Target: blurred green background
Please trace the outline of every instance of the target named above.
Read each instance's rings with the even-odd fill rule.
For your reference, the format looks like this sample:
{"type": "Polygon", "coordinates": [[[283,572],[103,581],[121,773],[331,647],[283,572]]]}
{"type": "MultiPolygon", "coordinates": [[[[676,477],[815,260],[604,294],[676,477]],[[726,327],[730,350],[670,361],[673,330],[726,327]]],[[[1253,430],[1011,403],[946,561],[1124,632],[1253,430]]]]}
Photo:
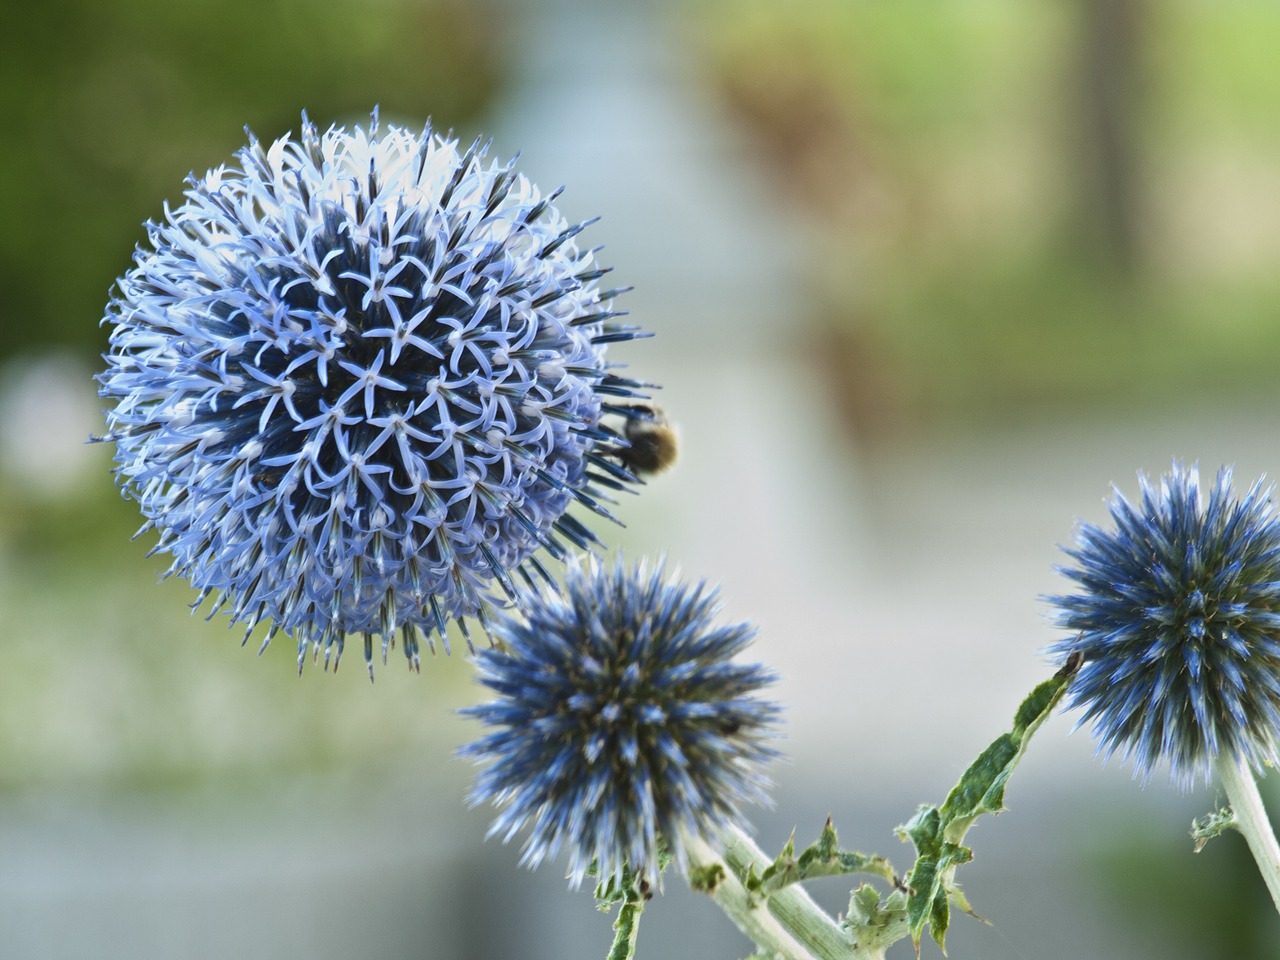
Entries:
{"type": "Polygon", "coordinates": [[[786,195],[823,225],[823,243],[813,263],[821,313],[815,331],[822,353],[860,374],[846,379],[848,413],[862,430],[892,431],[939,414],[989,416],[1012,404],[1032,416],[1061,405],[1163,404],[1191,393],[1222,395],[1269,386],[1280,345],[1278,260],[1280,221],[1262,213],[1280,203],[1277,44],[1280,40],[1280,11],[1273,4],[1078,0],[1068,3],[810,2],[782,12],[777,3],[714,3],[706,10],[707,76],[786,195]]]}
{"type": "MultiPolygon", "coordinates": [[[[723,581],[729,615],[761,621],[761,656],[783,671],[793,724],[777,810],[756,817],[767,847],[835,812],[845,841],[906,861],[889,832],[923,800],[937,800],[1045,670],[1036,650],[1051,638],[1036,595],[1061,589],[1050,569],[1078,514],[1097,520],[1106,485],[1181,456],[1277,474],[1280,321],[1280,9],[1268,3],[1112,0],[780,0],[460,2],[413,0],[56,3],[7,11],[0,35],[0,283],[0,645],[0,956],[336,956],[358,949],[370,957],[602,956],[608,924],[552,870],[516,871],[516,850],[482,842],[486,812],[464,810],[467,770],[450,756],[473,732],[451,712],[478,696],[464,657],[433,658],[415,678],[393,660],[370,689],[357,652],[335,677],[294,677],[287,641],[256,658],[236,633],[188,614],[189,587],[155,580],[165,567],[109,479],[109,450],[82,442],[102,426],[90,379],[107,339],[97,321],[148,220],[180,197],[183,177],[229,160],[248,127],[265,140],[296,128],[303,108],[321,125],[368,117],[492,135],[548,188],[565,181],[568,216],[606,215],[592,233],[635,292],[633,316],[660,336],[624,356],[641,377],[661,380],[686,445],[685,465],[620,510],[630,529],[607,534],[631,553],[667,551],[693,574],[723,581]],[[931,696],[920,721],[900,717],[902,701],[931,696]],[[832,664],[855,685],[852,697],[830,679],[832,664]]],[[[1190,858],[1184,826],[1216,801],[1211,790],[1181,798],[1161,782],[1139,790],[1119,764],[1101,770],[1066,718],[1039,734],[1013,813],[978,830],[970,898],[997,926],[957,925],[952,957],[1275,957],[1280,929],[1234,837],[1190,858]]],[[[739,957],[747,945],[673,879],[641,931],[642,956],[739,957]]],[[[848,889],[822,886],[823,901],[840,910],[848,889]]]]}
{"type": "Polygon", "coordinates": [[[307,108],[320,123],[367,114],[376,102],[392,116],[439,116],[444,126],[467,123],[489,102],[503,80],[484,4],[387,0],[350,5],[283,0],[161,3],[132,0],[107,5],[57,1],[9,13],[3,40],[3,113],[6,135],[0,170],[6,184],[0,214],[8,225],[0,253],[3,282],[14,290],[6,305],[5,354],[51,343],[72,346],[90,356],[102,346],[85,318],[100,313],[108,285],[127,267],[132,245],[143,240],[142,221],[160,216],[164,199],[178,200],[184,176],[221,164],[243,143],[245,125],[267,140],[297,125],[300,111],[307,108]]]}

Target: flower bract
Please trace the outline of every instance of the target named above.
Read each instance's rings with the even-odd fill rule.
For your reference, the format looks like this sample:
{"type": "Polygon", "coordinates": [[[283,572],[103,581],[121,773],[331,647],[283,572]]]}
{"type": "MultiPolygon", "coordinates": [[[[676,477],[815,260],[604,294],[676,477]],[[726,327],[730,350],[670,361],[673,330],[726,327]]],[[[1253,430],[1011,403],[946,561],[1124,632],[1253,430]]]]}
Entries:
{"type": "Polygon", "coordinates": [[[1113,525],[1106,529],[1085,522],[1079,526],[1076,547],[1066,550],[1076,563],[1060,570],[1079,585],[1078,593],[1051,598],[1058,624],[1075,635],[1052,644],[1050,651],[1064,661],[1076,653],[1084,661],[1070,688],[1070,704],[1083,709],[1082,723],[1091,722],[1103,753],[1130,756],[1144,778],[1164,760],[1176,781],[1185,784],[1208,774],[1220,754],[1243,760],[1258,768],[1275,760],[1280,718],[1280,525],[1268,489],[1259,481],[1240,499],[1232,493],[1230,470],[1222,469],[1205,496],[1195,469],[1176,465],[1156,484],[1141,476],[1141,498],[1133,504],[1117,491],[1109,505],[1113,525]]]}
{"type": "Polygon", "coordinates": [[[250,632],[261,621],[297,640],[300,668],[307,649],[339,658],[347,634],[362,634],[371,672],[373,639],[385,650],[399,633],[411,666],[418,664],[419,637],[443,636],[450,618],[485,617],[514,590],[514,574],[546,573],[535,555],[542,548],[561,558],[568,543],[588,549],[596,539],[569,507],[604,513],[602,495],[637,482],[615,456],[627,443],[608,417],[628,415],[615,399],[638,396],[647,385],[619,376],[605,357],[607,344],[643,335],[619,321],[593,250],[578,246],[576,225],[510,164],[487,160],[485,145],[379,124],[376,112],[368,127],[318,129],[304,117],[300,133],[265,145],[251,135],[232,163],[189,179],[184,201],[148,227],[148,239],[119,283],[103,322],[112,327],[100,393],[114,404],[106,415],[118,481],[159,535],[156,549],[173,555],[168,573],[181,575],[250,632]]]}
{"type": "Polygon", "coordinates": [[[624,872],[652,881],[657,877],[659,843],[665,842],[677,863],[684,863],[684,836],[711,837],[728,825],[739,823],[745,802],[765,802],[768,783],[760,769],[776,752],[770,747],[779,708],[755,695],[774,678],[759,665],[730,662],[755,635],[748,623],[720,627],[713,622],[718,609],[714,591],[667,578],[662,567],[604,565],[592,558],[584,566],[570,566],[563,592],[547,590],[521,598],[522,615],[506,614],[494,630],[500,646],[478,653],[479,678],[499,699],[463,711],[493,729],[461,752],[483,765],[470,795],[473,803],[492,802],[501,809],[489,832],[507,840],[526,830],[523,862],[533,866],[567,852],[571,881],[577,886],[593,867],[599,879],[621,881],[624,872]]]}

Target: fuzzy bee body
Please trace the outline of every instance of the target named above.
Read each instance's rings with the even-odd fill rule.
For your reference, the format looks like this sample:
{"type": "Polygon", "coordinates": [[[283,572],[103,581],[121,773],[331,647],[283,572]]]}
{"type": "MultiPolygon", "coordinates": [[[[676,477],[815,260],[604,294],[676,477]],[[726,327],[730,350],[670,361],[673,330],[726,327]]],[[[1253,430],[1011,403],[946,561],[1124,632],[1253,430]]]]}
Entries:
{"type": "Polygon", "coordinates": [[[624,409],[625,423],[621,434],[630,445],[616,450],[615,455],[622,466],[638,476],[650,476],[662,473],[669,469],[678,458],[679,444],[677,433],[661,407],[650,401],[642,403],[629,404],[624,409]]]}

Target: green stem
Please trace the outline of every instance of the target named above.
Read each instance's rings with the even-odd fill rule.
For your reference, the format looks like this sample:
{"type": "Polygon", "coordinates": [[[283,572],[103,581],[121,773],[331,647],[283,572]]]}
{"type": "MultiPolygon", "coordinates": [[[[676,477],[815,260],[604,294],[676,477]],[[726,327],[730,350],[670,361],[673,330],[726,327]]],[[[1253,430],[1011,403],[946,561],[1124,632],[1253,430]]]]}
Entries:
{"type": "MultiPolygon", "coordinates": [[[[816,955],[809,952],[766,910],[761,908],[744,886],[738,874],[730,865],[714,884],[704,890],[745,935],[764,951],[774,954],[786,960],[815,960],[816,955]]],[[[725,857],[699,837],[689,836],[684,843],[690,871],[722,865],[727,866],[725,857]]]]}
{"type": "Polygon", "coordinates": [[[614,924],[615,938],[606,960],[633,960],[635,953],[639,917],[644,908],[644,898],[636,892],[628,895],[620,908],[618,916],[614,924]]]}
{"type": "Polygon", "coordinates": [[[752,866],[761,871],[773,861],[741,831],[734,827],[724,837],[724,853],[719,853],[699,838],[690,838],[685,842],[691,869],[721,863],[727,868],[725,876],[709,894],[747,937],[766,952],[773,952],[789,960],[883,960],[884,948],[869,948],[858,945],[811,898],[799,884],[792,884],[773,893],[764,899],[747,891],[742,881],[752,866]]]}
{"type": "Polygon", "coordinates": [[[1215,762],[1215,770],[1226,793],[1234,816],[1236,827],[1244,837],[1277,908],[1280,913],[1280,848],[1260,796],[1252,769],[1242,759],[1220,755],[1215,762]]]}

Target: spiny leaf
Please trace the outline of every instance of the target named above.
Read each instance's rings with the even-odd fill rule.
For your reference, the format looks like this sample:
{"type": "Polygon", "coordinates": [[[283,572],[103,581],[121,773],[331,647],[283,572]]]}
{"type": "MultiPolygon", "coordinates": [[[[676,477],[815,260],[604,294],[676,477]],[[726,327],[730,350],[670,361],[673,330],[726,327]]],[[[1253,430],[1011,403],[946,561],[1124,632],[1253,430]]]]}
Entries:
{"type": "Polygon", "coordinates": [[[917,860],[907,878],[908,893],[907,912],[910,933],[917,952],[926,922],[935,941],[945,953],[945,934],[949,925],[951,904],[968,913],[974,912],[954,881],[955,868],[972,860],[972,851],[961,842],[978,815],[1003,811],[1005,786],[1032,736],[1057,704],[1081,663],[1074,657],[1053,677],[1037,686],[1016,711],[1012,729],[992,742],[965,772],[940,807],[923,804],[908,823],[898,828],[899,836],[912,842],[917,851],[917,860]]]}
{"type": "Polygon", "coordinates": [[[752,892],[766,897],[789,884],[818,877],[858,873],[865,873],[880,877],[892,883],[898,882],[892,866],[884,857],[839,849],[837,833],[829,816],[818,839],[796,857],[793,833],[778,857],[758,876],[752,871],[746,879],[746,887],[752,892]]]}
{"type": "Polygon", "coordinates": [[[841,925],[869,955],[875,955],[875,950],[886,948],[903,937],[907,931],[906,912],[906,892],[900,888],[894,889],[882,903],[879,891],[870,884],[862,884],[852,891],[846,916],[841,925]]]}
{"type": "Polygon", "coordinates": [[[851,894],[848,911],[848,922],[860,926],[870,925],[876,918],[881,910],[879,890],[869,884],[864,883],[855,888],[851,894]]]}
{"type": "Polygon", "coordinates": [[[1190,834],[1193,839],[1193,851],[1199,853],[1210,840],[1230,829],[1239,829],[1233,810],[1229,807],[1223,807],[1216,811],[1195,819],[1192,824],[1190,834]]]}
{"type": "MultiPolygon", "coordinates": [[[[626,901],[631,895],[637,884],[636,875],[625,865],[620,879],[611,875],[597,884],[594,890],[594,896],[597,901],[597,908],[602,912],[608,912],[615,906],[626,901]]],[[[669,845],[664,837],[658,836],[658,874],[663,874],[673,861],[669,845]]],[[[598,877],[598,862],[594,859],[587,870],[587,876],[598,877]]],[[[638,889],[648,898],[648,884],[640,880],[638,889]]]]}
{"type": "MultiPolygon", "coordinates": [[[[594,890],[594,896],[597,902],[597,909],[603,912],[608,912],[619,903],[625,902],[633,882],[630,871],[624,868],[621,880],[611,875],[597,884],[594,890]]],[[[588,876],[597,876],[597,864],[594,860],[588,870],[588,876]]]]}
{"type": "Polygon", "coordinates": [[[957,884],[953,884],[949,892],[949,898],[951,905],[965,913],[969,916],[985,924],[991,924],[988,920],[974,911],[966,896],[957,884]]]}

